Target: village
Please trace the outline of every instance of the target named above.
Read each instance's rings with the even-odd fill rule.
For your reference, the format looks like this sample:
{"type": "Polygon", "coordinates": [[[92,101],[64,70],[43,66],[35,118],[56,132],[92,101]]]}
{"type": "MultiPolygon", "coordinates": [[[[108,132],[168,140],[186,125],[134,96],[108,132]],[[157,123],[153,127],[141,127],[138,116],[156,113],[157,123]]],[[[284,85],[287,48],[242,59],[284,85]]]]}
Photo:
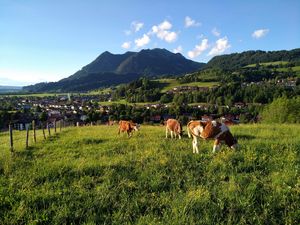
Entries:
{"type": "MultiPolygon", "coordinates": [[[[180,115],[184,117],[184,122],[194,119],[209,120],[221,116],[217,113],[219,108],[229,108],[229,106],[221,106],[203,103],[187,105],[174,111],[175,106],[171,103],[166,104],[158,103],[132,104],[121,105],[111,104],[111,99],[109,95],[105,96],[101,95],[65,94],[41,97],[29,96],[14,96],[14,97],[2,95],[0,98],[1,103],[0,107],[1,115],[7,119],[1,123],[1,129],[6,130],[9,124],[13,124],[14,129],[23,130],[35,120],[37,125],[41,127],[45,125],[54,126],[55,121],[62,121],[66,124],[74,126],[78,126],[102,124],[112,124],[127,115],[131,112],[136,111],[140,114],[138,122],[145,122],[154,124],[158,124],[170,118],[175,118],[180,115]],[[107,100],[104,102],[100,101],[104,99],[107,100]]],[[[230,121],[234,124],[239,123],[239,114],[229,114],[221,115],[223,120],[230,121]]],[[[248,104],[241,102],[237,102],[232,107],[238,112],[248,107],[248,104]]],[[[174,91],[187,89],[184,87],[177,87],[174,91]]]]}

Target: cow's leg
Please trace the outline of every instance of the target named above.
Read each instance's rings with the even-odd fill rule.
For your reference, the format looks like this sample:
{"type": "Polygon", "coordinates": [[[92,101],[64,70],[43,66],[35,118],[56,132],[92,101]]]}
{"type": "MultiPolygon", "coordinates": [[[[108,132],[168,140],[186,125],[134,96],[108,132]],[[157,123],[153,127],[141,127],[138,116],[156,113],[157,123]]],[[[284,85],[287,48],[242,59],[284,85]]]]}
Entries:
{"type": "Polygon", "coordinates": [[[199,153],[198,146],[198,140],[196,136],[195,139],[195,148],[196,152],[194,152],[198,154],[199,153]]]}
{"type": "Polygon", "coordinates": [[[198,154],[199,153],[198,148],[198,144],[197,137],[195,136],[193,136],[193,153],[197,153],[198,154]]]}
{"type": "Polygon", "coordinates": [[[178,135],[179,139],[181,139],[181,135],[179,133],[178,135]]]}
{"type": "Polygon", "coordinates": [[[173,140],[173,131],[169,131],[171,132],[171,137],[173,140]]]}
{"type": "Polygon", "coordinates": [[[238,146],[238,144],[235,144],[230,147],[230,148],[234,150],[237,150],[238,146]]]}
{"type": "Polygon", "coordinates": [[[195,153],[195,145],[194,136],[192,142],[193,149],[193,153],[195,153]]]}
{"type": "Polygon", "coordinates": [[[166,138],[168,138],[168,128],[166,126],[166,138]]]}
{"type": "Polygon", "coordinates": [[[217,152],[218,150],[219,152],[220,146],[220,140],[218,139],[216,139],[214,143],[213,149],[213,153],[217,152]]]}

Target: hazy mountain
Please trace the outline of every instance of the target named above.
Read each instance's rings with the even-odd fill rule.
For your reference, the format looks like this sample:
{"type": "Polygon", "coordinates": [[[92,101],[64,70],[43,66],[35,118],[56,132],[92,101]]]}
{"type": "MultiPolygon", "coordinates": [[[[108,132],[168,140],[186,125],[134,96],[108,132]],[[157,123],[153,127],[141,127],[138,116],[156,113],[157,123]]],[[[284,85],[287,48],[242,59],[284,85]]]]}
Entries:
{"type": "Polygon", "coordinates": [[[192,61],[185,58],[179,53],[175,54],[165,49],[148,49],[137,52],[127,52],[124,54],[113,54],[107,51],[98,56],[95,60],[74,74],[57,82],[45,83],[41,83],[24,87],[24,91],[32,91],[36,92],[45,91],[86,91],[106,86],[129,82],[142,76],[157,77],[164,75],[180,75],[196,71],[202,68],[206,64],[192,61]]]}
{"type": "Polygon", "coordinates": [[[0,85],[0,93],[6,93],[13,92],[17,92],[22,90],[22,87],[20,86],[10,86],[0,85]]]}

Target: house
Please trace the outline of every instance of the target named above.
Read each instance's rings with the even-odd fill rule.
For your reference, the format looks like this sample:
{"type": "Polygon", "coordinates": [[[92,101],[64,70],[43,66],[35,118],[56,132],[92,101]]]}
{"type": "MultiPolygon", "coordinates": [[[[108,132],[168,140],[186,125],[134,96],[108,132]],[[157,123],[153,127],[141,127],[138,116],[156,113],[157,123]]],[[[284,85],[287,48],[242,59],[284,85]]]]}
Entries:
{"type": "Polygon", "coordinates": [[[241,102],[236,102],[235,104],[234,102],[234,107],[239,108],[240,109],[245,107],[247,105],[245,103],[241,102]]]}
{"type": "Polygon", "coordinates": [[[150,119],[150,121],[156,122],[160,122],[161,120],[161,115],[154,115],[156,116],[151,116],[150,119]]]}
{"type": "Polygon", "coordinates": [[[88,116],[86,115],[81,115],[80,118],[81,121],[86,121],[88,118],[88,116]]]}

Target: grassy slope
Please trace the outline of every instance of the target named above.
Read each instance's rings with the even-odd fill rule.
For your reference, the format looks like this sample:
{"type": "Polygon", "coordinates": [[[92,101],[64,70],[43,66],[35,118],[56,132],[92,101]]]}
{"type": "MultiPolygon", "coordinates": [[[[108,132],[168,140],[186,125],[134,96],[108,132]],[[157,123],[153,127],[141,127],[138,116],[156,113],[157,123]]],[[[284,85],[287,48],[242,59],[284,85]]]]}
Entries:
{"type": "Polygon", "coordinates": [[[182,84],[180,83],[175,79],[159,79],[158,82],[164,85],[163,90],[162,88],[161,92],[164,93],[174,88],[174,87],[183,86],[190,86],[207,87],[211,87],[220,83],[216,82],[196,82],[186,83],[182,84]]]}
{"type": "MultiPolygon", "coordinates": [[[[259,63],[261,66],[276,65],[285,65],[289,62],[285,61],[277,61],[275,62],[259,63]]],[[[296,72],[297,76],[300,76],[300,66],[293,66],[295,67],[291,67],[292,71],[296,72]]],[[[276,68],[277,71],[287,72],[289,68],[276,68]]],[[[255,64],[250,64],[248,65],[244,67],[254,67],[257,65],[255,64]]]]}
{"type": "MultiPolygon", "coordinates": [[[[194,82],[181,84],[175,79],[158,79],[154,81],[157,81],[162,88],[160,93],[164,93],[174,88],[174,87],[185,86],[190,86],[207,87],[211,87],[220,83],[216,82],[194,82]]],[[[121,100],[108,102],[100,102],[98,103],[103,105],[122,104],[134,105],[133,104],[139,105],[143,105],[153,103],[158,103],[156,102],[148,102],[134,103],[130,103],[128,102],[124,99],[121,100]]]]}
{"type": "MultiPolygon", "coordinates": [[[[300,66],[294,66],[296,67],[291,67],[292,71],[296,72],[296,74],[299,78],[300,76],[300,66]]],[[[276,70],[286,72],[288,71],[288,68],[279,68],[276,70]]]]}
{"type": "Polygon", "coordinates": [[[38,144],[28,150],[22,150],[20,140],[25,134],[19,131],[16,137],[20,143],[16,145],[16,153],[10,157],[7,147],[8,138],[6,133],[0,133],[1,152],[0,157],[0,224],[38,224],[42,223],[55,224],[77,223],[84,224],[122,224],[126,223],[145,224],[215,224],[300,224],[299,196],[300,190],[299,167],[300,139],[300,127],[296,125],[239,125],[231,128],[241,146],[240,150],[235,152],[226,148],[216,155],[211,154],[212,141],[200,141],[200,155],[192,154],[191,140],[186,137],[181,140],[165,140],[163,127],[142,126],[141,131],[129,139],[125,135],[117,136],[117,126],[103,126],[66,129],[60,134],[45,141],[39,135],[38,144]]]}
{"type": "MultiPolygon", "coordinates": [[[[274,65],[284,65],[288,64],[288,61],[273,61],[275,62],[272,62],[258,63],[263,66],[274,65]]],[[[246,66],[244,67],[254,67],[257,65],[255,64],[250,64],[246,66]]]]}

